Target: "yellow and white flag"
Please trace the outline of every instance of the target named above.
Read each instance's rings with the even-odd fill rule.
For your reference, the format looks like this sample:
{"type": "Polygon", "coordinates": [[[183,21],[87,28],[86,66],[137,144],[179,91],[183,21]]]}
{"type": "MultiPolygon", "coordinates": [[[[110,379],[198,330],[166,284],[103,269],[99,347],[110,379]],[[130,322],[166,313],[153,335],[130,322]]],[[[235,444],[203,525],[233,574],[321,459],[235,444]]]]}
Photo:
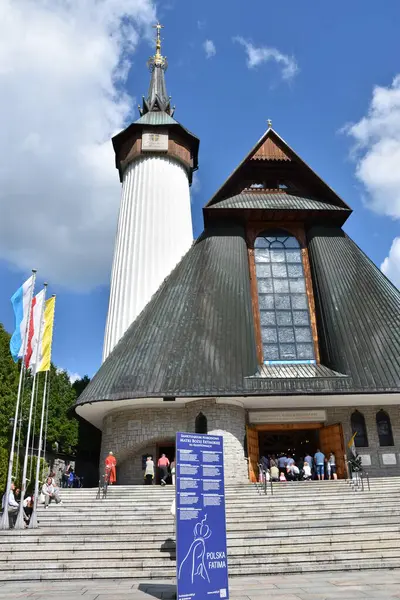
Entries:
{"type": "Polygon", "coordinates": [[[348,444],[348,448],[350,449],[354,457],[357,457],[357,451],[355,445],[355,441],[354,441],[357,434],[357,432],[355,432],[350,440],[348,444]]]}
{"type": "Polygon", "coordinates": [[[47,300],[45,306],[42,328],[43,334],[41,337],[41,344],[39,350],[38,368],[37,372],[50,371],[52,343],[55,308],[55,295],[53,297],[47,300]]]}

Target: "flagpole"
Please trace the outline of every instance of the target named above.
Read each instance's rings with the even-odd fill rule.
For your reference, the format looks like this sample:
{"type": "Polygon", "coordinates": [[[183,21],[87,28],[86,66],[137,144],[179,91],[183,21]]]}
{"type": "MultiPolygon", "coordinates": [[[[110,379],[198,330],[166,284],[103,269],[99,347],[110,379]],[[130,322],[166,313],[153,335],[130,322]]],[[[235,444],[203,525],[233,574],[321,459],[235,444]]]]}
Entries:
{"type": "Polygon", "coordinates": [[[36,423],[37,412],[38,406],[39,383],[39,372],[37,376],[37,381],[35,397],[34,403],[33,414],[32,440],[31,442],[30,455],[31,458],[29,466],[29,481],[33,480],[32,479],[33,467],[34,446],[34,442],[36,423]]]}
{"type": "Polygon", "coordinates": [[[3,514],[0,523],[0,530],[9,529],[9,521],[8,506],[12,480],[12,473],[14,457],[14,451],[18,419],[19,410],[21,399],[22,382],[23,382],[25,371],[25,366],[24,362],[27,344],[28,331],[29,331],[30,318],[32,307],[32,303],[37,271],[36,269],[32,269],[32,284],[28,308],[28,312],[23,345],[23,352],[17,396],[11,445],[8,468],[7,481],[3,514]]]}
{"type": "Polygon", "coordinates": [[[21,488],[21,493],[19,511],[15,525],[15,529],[24,529],[25,525],[24,522],[24,514],[23,503],[25,498],[26,486],[27,465],[28,461],[32,421],[32,417],[34,398],[36,386],[37,366],[37,361],[41,335],[43,320],[47,283],[44,283],[44,293],[39,324],[39,332],[38,339],[35,350],[35,362],[34,364],[35,370],[32,388],[31,398],[28,422],[28,426],[24,461],[21,488]]]}
{"type": "MultiPolygon", "coordinates": [[[[49,371],[47,369],[45,376],[42,405],[40,427],[37,458],[35,482],[34,497],[33,511],[30,520],[29,524],[29,528],[37,528],[38,524],[37,519],[37,507],[39,491],[40,464],[43,434],[46,411],[47,385],[48,383],[48,377],[49,371]]],[[[47,424],[46,426],[46,434],[47,432],[47,424]]],[[[51,365],[50,364],[49,369],[50,369],[51,365]]]]}
{"type": "Polygon", "coordinates": [[[50,365],[49,373],[49,377],[47,393],[46,404],[45,428],[44,439],[43,449],[43,453],[44,461],[46,461],[46,455],[47,439],[48,421],[49,409],[50,393],[51,383],[50,379],[51,367],[50,365]]]}
{"type": "Polygon", "coordinates": [[[41,451],[43,432],[45,413],[46,396],[48,379],[48,371],[46,371],[45,378],[43,395],[41,417],[39,438],[38,447],[37,461],[36,466],[36,472],[34,494],[34,500],[33,509],[28,528],[37,528],[37,508],[39,489],[40,465],[41,455],[41,451]]]}

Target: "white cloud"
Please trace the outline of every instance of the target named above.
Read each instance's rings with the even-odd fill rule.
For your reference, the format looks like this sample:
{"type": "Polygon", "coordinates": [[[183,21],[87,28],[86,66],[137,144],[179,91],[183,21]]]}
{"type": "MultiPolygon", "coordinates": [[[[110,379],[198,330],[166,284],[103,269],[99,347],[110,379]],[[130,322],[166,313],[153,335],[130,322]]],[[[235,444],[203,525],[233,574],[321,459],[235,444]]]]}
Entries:
{"type": "Polygon", "coordinates": [[[50,283],[61,283],[71,288],[86,289],[107,282],[112,255],[120,190],[110,137],[124,127],[135,102],[121,89],[129,71],[129,56],[155,19],[151,0],[86,0],[82,2],[35,0],[2,0],[0,8],[0,258],[27,272],[35,266],[50,283]]]}
{"type": "Polygon", "coordinates": [[[75,381],[82,379],[82,377],[79,373],[75,372],[71,372],[66,369],[60,367],[56,369],[57,374],[59,374],[66,373],[72,385],[75,381]]]}
{"type": "Polygon", "coordinates": [[[396,237],[394,240],[390,249],[388,257],[385,258],[381,266],[382,271],[400,290],[400,237],[396,237]]]}
{"type": "Polygon", "coordinates": [[[298,66],[294,57],[289,56],[282,53],[276,48],[264,46],[262,47],[255,47],[251,41],[247,40],[240,36],[233,37],[233,41],[242,45],[246,51],[247,57],[247,65],[249,69],[254,68],[263,63],[274,61],[280,65],[282,69],[282,78],[288,80],[294,77],[299,70],[298,66]]]}
{"type": "Polygon", "coordinates": [[[216,54],[216,48],[214,42],[211,40],[207,39],[203,44],[203,48],[204,48],[206,54],[206,58],[208,59],[212,57],[216,54]]]}
{"type": "Polygon", "coordinates": [[[356,176],[368,192],[365,201],[367,206],[372,210],[380,214],[389,216],[396,219],[400,218],[400,78],[398,74],[389,87],[376,86],[373,91],[372,98],[367,114],[358,123],[346,125],[342,131],[346,132],[354,141],[353,156],[356,161],[356,176]]]}
{"type": "Polygon", "coordinates": [[[78,380],[82,379],[82,377],[79,373],[73,372],[69,372],[68,370],[68,374],[71,384],[75,383],[78,380]]]}

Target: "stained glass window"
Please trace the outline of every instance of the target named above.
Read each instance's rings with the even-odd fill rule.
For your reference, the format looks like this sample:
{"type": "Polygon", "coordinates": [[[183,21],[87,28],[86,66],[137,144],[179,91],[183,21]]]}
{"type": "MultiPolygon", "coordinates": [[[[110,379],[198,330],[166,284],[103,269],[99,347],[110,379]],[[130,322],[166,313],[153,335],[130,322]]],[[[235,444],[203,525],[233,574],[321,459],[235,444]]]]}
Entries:
{"type": "Polygon", "coordinates": [[[381,409],[381,410],[377,412],[376,417],[377,428],[380,446],[394,446],[394,442],[391,424],[390,417],[386,412],[381,409]]]}
{"type": "Polygon", "coordinates": [[[260,316],[261,333],[264,359],[264,363],[303,363],[312,364],[316,362],[311,327],[308,301],[300,245],[296,238],[284,232],[267,232],[257,237],[254,247],[260,316]]]}

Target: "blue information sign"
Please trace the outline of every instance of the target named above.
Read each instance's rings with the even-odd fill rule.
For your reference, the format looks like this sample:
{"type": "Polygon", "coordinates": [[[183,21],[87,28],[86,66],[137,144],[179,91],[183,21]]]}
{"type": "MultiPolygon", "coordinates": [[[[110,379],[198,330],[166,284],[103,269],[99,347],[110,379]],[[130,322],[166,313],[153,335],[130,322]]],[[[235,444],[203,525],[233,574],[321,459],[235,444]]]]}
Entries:
{"type": "Polygon", "coordinates": [[[223,453],[223,438],[219,436],[184,433],[177,433],[176,445],[176,534],[177,556],[177,600],[206,600],[229,599],[227,553],[223,453]]]}

